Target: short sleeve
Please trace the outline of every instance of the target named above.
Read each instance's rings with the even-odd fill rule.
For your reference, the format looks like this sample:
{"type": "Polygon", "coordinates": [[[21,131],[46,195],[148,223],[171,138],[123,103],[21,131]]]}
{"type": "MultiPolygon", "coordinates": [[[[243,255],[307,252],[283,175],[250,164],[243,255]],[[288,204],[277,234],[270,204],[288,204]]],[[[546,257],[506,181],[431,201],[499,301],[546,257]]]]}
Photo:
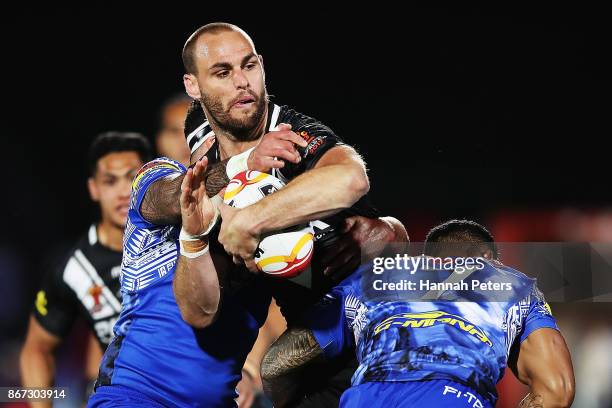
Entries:
{"type": "Polygon", "coordinates": [[[63,267],[54,270],[50,270],[43,279],[43,283],[39,291],[37,291],[32,310],[32,313],[40,325],[46,330],[52,334],[60,338],[67,335],[77,317],[79,304],[75,294],[66,284],[62,278],[63,267]]]}
{"type": "Polygon", "coordinates": [[[138,226],[140,224],[153,225],[143,218],[140,210],[141,204],[147,190],[154,182],[167,177],[177,177],[186,172],[186,168],[179,162],[163,157],[154,160],[144,165],[139,171],[132,183],[132,189],[129,212],[131,222],[138,226]]]}
{"type": "Polygon", "coordinates": [[[309,144],[304,148],[298,148],[298,152],[302,155],[302,160],[297,164],[286,162],[284,167],[278,171],[289,181],[304,172],[313,168],[319,160],[327,151],[336,146],[343,144],[342,140],[328,127],[315,119],[291,110],[287,114],[281,121],[292,125],[292,130],[305,140],[309,144]]]}
{"type": "Polygon", "coordinates": [[[521,343],[534,331],[541,328],[549,328],[559,330],[550,308],[543,295],[535,285],[530,296],[530,302],[528,312],[519,338],[521,343]]]}
{"type": "Polygon", "coordinates": [[[345,306],[347,300],[351,295],[349,286],[342,286],[340,285],[333,288],[321,301],[310,308],[305,314],[303,321],[305,327],[311,329],[315,338],[323,350],[326,357],[330,359],[339,355],[346,349],[354,346],[353,337],[350,328],[351,323],[347,317],[345,306]]]}

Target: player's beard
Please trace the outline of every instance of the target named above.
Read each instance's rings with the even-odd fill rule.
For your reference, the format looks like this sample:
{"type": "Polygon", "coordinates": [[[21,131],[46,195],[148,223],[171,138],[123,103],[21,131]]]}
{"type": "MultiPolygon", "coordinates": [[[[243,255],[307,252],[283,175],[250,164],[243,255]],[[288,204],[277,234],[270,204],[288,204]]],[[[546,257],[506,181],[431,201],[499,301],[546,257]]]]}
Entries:
{"type": "Polygon", "coordinates": [[[261,136],[257,131],[258,126],[262,120],[268,99],[265,87],[260,96],[248,91],[249,95],[253,97],[256,107],[255,111],[249,116],[238,119],[232,117],[230,112],[233,105],[225,109],[220,98],[211,97],[202,92],[202,102],[207,112],[207,118],[238,141],[250,141],[255,140],[261,136]]]}

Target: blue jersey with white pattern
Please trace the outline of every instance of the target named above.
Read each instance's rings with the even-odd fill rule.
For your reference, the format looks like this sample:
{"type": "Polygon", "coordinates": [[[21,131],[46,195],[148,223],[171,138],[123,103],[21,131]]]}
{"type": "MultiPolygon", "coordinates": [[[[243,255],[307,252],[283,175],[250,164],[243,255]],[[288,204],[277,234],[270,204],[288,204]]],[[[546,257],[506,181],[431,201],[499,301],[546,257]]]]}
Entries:
{"type": "Polygon", "coordinates": [[[140,214],[140,207],[145,193],[152,183],[164,177],[178,177],[186,171],[183,165],[170,159],[160,158],[146,164],[133,181],[130,206],[124,241],[121,281],[123,300],[121,315],[114,328],[115,337],[105,353],[96,387],[117,385],[118,394],[123,389],[134,390],[163,405],[170,406],[234,406],[235,386],[240,379],[241,369],[248,354],[266,317],[270,299],[268,292],[259,279],[235,293],[224,293],[223,303],[216,321],[206,329],[196,330],[183,321],[173,293],[172,282],[178,258],[178,245],[179,225],[161,226],[150,223],[140,214]]]}
{"type": "Polygon", "coordinates": [[[501,264],[486,262],[484,267],[473,276],[482,282],[497,279],[501,276],[519,289],[514,297],[510,296],[503,301],[433,301],[383,301],[364,295],[371,281],[362,277],[373,272],[371,265],[364,266],[336,287],[305,316],[305,324],[312,329],[315,337],[327,356],[331,358],[347,348],[355,346],[359,365],[352,379],[353,386],[369,382],[384,381],[398,382],[446,379],[467,385],[494,404],[497,398],[495,385],[502,378],[511,348],[517,342],[522,342],[533,331],[540,328],[558,328],[534,279],[501,264]]]}

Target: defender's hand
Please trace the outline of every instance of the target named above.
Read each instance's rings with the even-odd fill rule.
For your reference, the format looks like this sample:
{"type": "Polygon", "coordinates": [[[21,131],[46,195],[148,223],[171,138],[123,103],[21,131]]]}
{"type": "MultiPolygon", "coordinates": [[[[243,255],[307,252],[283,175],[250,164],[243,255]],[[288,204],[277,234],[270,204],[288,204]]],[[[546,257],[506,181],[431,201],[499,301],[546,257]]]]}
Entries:
{"type": "Polygon", "coordinates": [[[197,162],[193,168],[189,168],[182,182],[181,189],[180,203],[183,229],[186,233],[196,236],[201,234],[207,230],[211,222],[215,216],[215,208],[212,202],[207,195],[205,187],[204,176],[208,161],[205,156],[197,162]]]}
{"type": "Polygon", "coordinates": [[[299,163],[301,158],[295,146],[306,147],[307,142],[291,130],[291,125],[282,123],[277,126],[277,130],[272,131],[264,135],[261,139],[259,143],[249,156],[247,162],[248,169],[263,172],[267,172],[272,168],[280,168],[284,167],[284,160],[294,163],[299,163]]]}

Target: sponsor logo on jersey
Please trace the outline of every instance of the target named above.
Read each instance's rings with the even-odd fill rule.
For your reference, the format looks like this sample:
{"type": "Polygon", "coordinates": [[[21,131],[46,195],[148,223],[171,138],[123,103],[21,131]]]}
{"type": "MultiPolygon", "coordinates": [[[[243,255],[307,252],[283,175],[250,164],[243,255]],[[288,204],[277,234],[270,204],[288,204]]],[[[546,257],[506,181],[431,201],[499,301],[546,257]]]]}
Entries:
{"type": "Polygon", "coordinates": [[[472,336],[482,342],[492,347],[491,341],[483,330],[470,322],[465,318],[442,311],[431,311],[420,313],[403,313],[392,316],[384,320],[375,327],[374,333],[377,334],[392,327],[415,328],[426,328],[441,324],[446,324],[456,328],[463,332],[472,336]]]}
{"type": "Polygon", "coordinates": [[[467,403],[466,405],[475,408],[484,408],[484,405],[474,393],[465,390],[461,391],[457,388],[445,385],[443,390],[442,395],[447,395],[451,396],[456,399],[461,398],[465,399],[467,403]]]}
{"type": "Polygon", "coordinates": [[[318,136],[316,137],[311,135],[306,131],[301,131],[296,133],[307,142],[307,146],[304,149],[304,158],[315,153],[318,148],[322,145],[325,139],[325,136],[318,136]]]}
{"type": "Polygon", "coordinates": [[[298,132],[297,134],[301,137],[308,143],[310,143],[314,138],[314,136],[309,135],[308,132],[307,132],[303,130],[303,131],[298,132]]]}
{"type": "Polygon", "coordinates": [[[319,136],[310,142],[306,147],[307,155],[311,155],[315,153],[318,148],[323,144],[325,137],[323,136],[319,136]]]}
{"type": "Polygon", "coordinates": [[[100,296],[102,293],[102,287],[94,284],[88,291],[88,294],[92,296],[94,303],[92,308],[91,309],[91,313],[93,314],[99,312],[102,308],[102,306],[100,302],[100,296]]]}
{"type": "Polygon", "coordinates": [[[42,316],[46,316],[48,312],[47,308],[46,308],[48,301],[47,303],[46,295],[45,291],[42,290],[38,292],[36,297],[35,306],[37,310],[42,316]]]}

